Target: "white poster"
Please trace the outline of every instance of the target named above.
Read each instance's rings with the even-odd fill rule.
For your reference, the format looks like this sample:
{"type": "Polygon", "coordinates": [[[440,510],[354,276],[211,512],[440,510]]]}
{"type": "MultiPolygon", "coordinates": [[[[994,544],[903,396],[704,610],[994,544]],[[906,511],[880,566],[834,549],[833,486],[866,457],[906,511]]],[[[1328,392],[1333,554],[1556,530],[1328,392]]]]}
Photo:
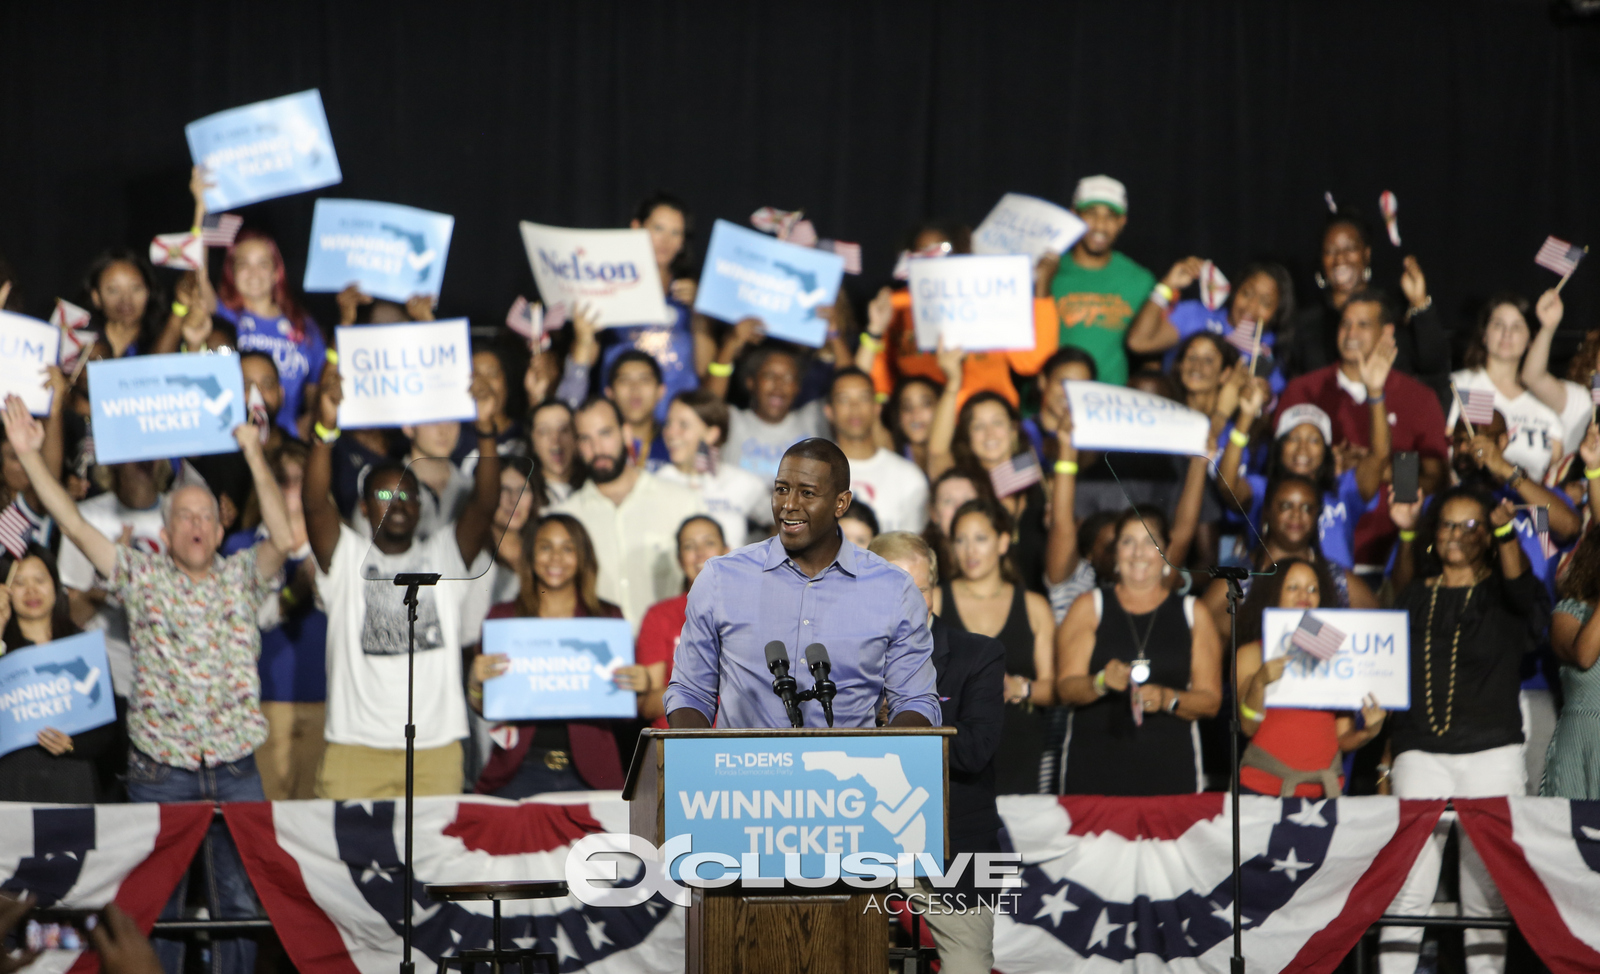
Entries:
{"type": "Polygon", "coordinates": [[[1309,609],[1321,626],[1324,637],[1330,627],[1344,636],[1335,655],[1324,661],[1290,644],[1306,610],[1266,609],[1263,624],[1263,659],[1292,655],[1281,679],[1267,687],[1266,706],[1358,711],[1366,694],[1374,694],[1382,707],[1389,710],[1410,709],[1408,612],[1393,610],[1309,609]]]}
{"type": "Polygon", "coordinates": [[[1029,258],[1019,255],[983,256],[962,255],[911,259],[909,284],[917,344],[921,350],[934,350],[941,334],[947,347],[969,351],[1030,350],[1035,347],[1032,264],[1029,258]]]}
{"type": "Polygon", "coordinates": [[[57,365],[60,347],[61,330],[31,317],[10,312],[0,311],[0,400],[6,395],[15,394],[23,400],[32,415],[48,416],[53,392],[46,386],[48,366],[57,365]]]}
{"type": "Polygon", "coordinates": [[[528,258],[545,308],[563,304],[569,309],[579,302],[591,306],[598,318],[600,327],[671,323],[674,315],[668,310],[648,231],[641,229],[582,230],[554,227],[521,221],[520,228],[528,258]]]}
{"type": "Polygon", "coordinates": [[[1035,262],[1046,253],[1062,253],[1075,244],[1087,229],[1085,222],[1071,211],[1039,198],[1017,193],[1006,193],[972,234],[972,249],[974,254],[1025,254],[1035,262]]]}
{"type": "Polygon", "coordinates": [[[343,397],[338,416],[339,427],[348,429],[395,426],[448,421],[470,421],[476,418],[476,406],[470,394],[471,356],[468,323],[465,318],[437,322],[339,327],[335,332],[343,397]]]}
{"type": "Polygon", "coordinates": [[[1209,420],[1205,415],[1167,398],[1122,386],[1089,381],[1066,381],[1065,385],[1073,422],[1072,444],[1080,450],[1129,451],[1209,456],[1209,420]]]}

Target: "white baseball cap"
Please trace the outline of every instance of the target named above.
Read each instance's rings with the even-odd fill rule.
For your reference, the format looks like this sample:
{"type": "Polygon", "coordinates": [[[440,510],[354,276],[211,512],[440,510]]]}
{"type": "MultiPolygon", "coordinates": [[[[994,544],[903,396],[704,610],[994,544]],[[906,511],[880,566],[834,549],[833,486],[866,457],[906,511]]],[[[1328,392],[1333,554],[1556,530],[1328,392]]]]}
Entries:
{"type": "Polygon", "coordinates": [[[1124,184],[1118,180],[1106,175],[1097,175],[1081,178],[1074,191],[1072,203],[1075,210],[1097,203],[1106,205],[1121,215],[1127,213],[1127,193],[1124,184]]]}
{"type": "Polygon", "coordinates": [[[1319,407],[1310,403],[1302,403],[1284,410],[1280,416],[1276,427],[1275,438],[1282,438],[1298,426],[1304,424],[1311,424],[1319,430],[1326,444],[1332,444],[1331,421],[1329,415],[1319,407]]]}

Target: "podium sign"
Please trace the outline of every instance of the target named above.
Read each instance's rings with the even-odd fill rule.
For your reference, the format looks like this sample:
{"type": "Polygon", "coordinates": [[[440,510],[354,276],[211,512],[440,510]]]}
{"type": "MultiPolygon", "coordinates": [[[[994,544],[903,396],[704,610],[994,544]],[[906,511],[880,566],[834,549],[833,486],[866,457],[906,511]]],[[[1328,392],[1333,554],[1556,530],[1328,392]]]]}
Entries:
{"type": "MultiPolygon", "coordinates": [[[[757,853],[762,877],[783,877],[787,854],[798,854],[801,874],[810,879],[838,872],[840,862],[853,855],[874,854],[865,858],[892,869],[900,854],[927,854],[937,864],[944,864],[944,740],[937,736],[873,736],[839,737],[666,738],[665,742],[663,811],[666,836],[690,835],[694,853],[723,853],[736,859],[757,853]]],[[[710,864],[701,874],[714,879],[716,867],[710,864]]],[[[917,859],[916,875],[927,875],[922,861],[917,859]]],[[[679,861],[673,864],[672,878],[680,878],[679,861]]]]}

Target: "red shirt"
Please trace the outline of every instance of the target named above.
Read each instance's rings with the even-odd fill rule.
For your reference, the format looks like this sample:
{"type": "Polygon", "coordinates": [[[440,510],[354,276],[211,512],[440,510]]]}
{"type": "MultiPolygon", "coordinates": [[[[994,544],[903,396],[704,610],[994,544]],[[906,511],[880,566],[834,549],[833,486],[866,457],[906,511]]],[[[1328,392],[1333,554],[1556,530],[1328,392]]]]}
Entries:
{"type": "MultiPolygon", "coordinates": [[[[1435,393],[1426,385],[1410,376],[1391,370],[1384,388],[1393,451],[1407,450],[1448,463],[1449,449],[1445,417],[1435,393]]],[[[1280,398],[1278,412],[1307,401],[1323,409],[1331,419],[1334,444],[1344,442],[1363,447],[1370,446],[1371,421],[1365,401],[1359,403],[1339,385],[1337,363],[1292,379],[1280,398]]],[[[1354,544],[1357,565],[1385,565],[1395,534],[1385,498],[1357,522],[1354,544]]]]}
{"type": "MultiPolygon", "coordinates": [[[[636,664],[642,666],[658,663],[665,663],[665,681],[670,681],[674,654],[686,621],[686,611],[688,592],[662,601],[650,607],[642,619],[635,646],[636,664]]],[[[664,729],[668,727],[667,719],[663,716],[655,719],[652,726],[664,729]]]]}
{"type": "MultiPolygon", "coordinates": [[[[1330,711],[1289,708],[1269,708],[1251,742],[1294,769],[1300,771],[1319,771],[1330,768],[1340,753],[1336,725],[1337,714],[1330,711]]],[[[1283,780],[1251,765],[1240,768],[1240,784],[1260,794],[1279,795],[1283,780]]],[[[1294,796],[1312,798],[1327,797],[1321,784],[1301,783],[1295,789],[1294,796]]]]}

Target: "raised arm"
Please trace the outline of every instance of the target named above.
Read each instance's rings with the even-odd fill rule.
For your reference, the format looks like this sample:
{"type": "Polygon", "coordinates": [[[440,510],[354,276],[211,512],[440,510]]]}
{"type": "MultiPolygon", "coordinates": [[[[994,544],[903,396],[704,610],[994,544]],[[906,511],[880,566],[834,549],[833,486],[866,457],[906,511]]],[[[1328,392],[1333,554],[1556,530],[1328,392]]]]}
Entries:
{"type": "Polygon", "coordinates": [[[725,399],[736,360],[745,348],[760,341],[764,334],[764,325],[759,318],[744,318],[731,328],[723,340],[712,362],[708,364],[703,388],[720,398],[725,399]]]}
{"type": "Polygon", "coordinates": [[[500,479],[500,459],[497,447],[494,421],[495,409],[494,394],[487,380],[480,376],[473,380],[470,389],[477,411],[475,425],[479,455],[474,474],[474,492],[456,523],[456,538],[464,564],[470,566],[482,550],[490,544],[494,525],[493,520],[499,501],[500,479]]]}
{"type": "Polygon", "coordinates": [[[57,365],[47,366],[47,383],[53,392],[50,410],[43,424],[45,431],[45,441],[41,448],[41,453],[45,461],[46,468],[54,479],[61,480],[64,462],[64,415],[70,404],[71,386],[66,376],[57,365]]]}
{"type": "Polygon", "coordinates": [[[1531,476],[1520,475],[1520,470],[1504,458],[1499,441],[1481,432],[1472,442],[1479,458],[1480,465],[1505,483],[1526,506],[1547,507],[1550,533],[1559,540],[1564,542],[1576,537],[1581,529],[1581,518],[1564,499],[1557,496],[1531,476]]]}
{"type": "Polygon", "coordinates": [[[1540,295],[1535,309],[1540,327],[1528,346],[1521,373],[1521,380],[1538,399],[1560,415],[1566,407],[1567,390],[1565,384],[1548,371],[1549,357],[1554,338],[1564,314],[1564,306],[1560,295],[1552,288],[1540,295]]]}
{"type": "Polygon", "coordinates": [[[867,325],[860,338],[855,358],[855,365],[868,375],[872,375],[876,357],[883,353],[884,341],[894,314],[892,289],[886,286],[867,305],[867,325]]]}
{"type": "Polygon", "coordinates": [[[1125,342],[1129,351],[1142,355],[1163,352],[1178,343],[1180,336],[1168,317],[1170,303],[1198,277],[1202,263],[1201,258],[1190,256],[1174,264],[1158,287],[1167,289],[1166,294],[1154,293],[1144,303],[1128,331],[1125,342]]]}
{"type": "Polygon", "coordinates": [[[1414,256],[1408,255],[1403,260],[1403,269],[1400,283],[1409,305],[1405,317],[1415,355],[1410,370],[1416,377],[1445,376],[1451,368],[1451,351],[1448,334],[1438,310],[1433,304],[1420,264],[1414,256]]]}
{"type": "MultiPolygon", "coordinates": [[[[1249,445],[1251,432],[1268,398],[1268,390],[1263,384],[1247,377],[1244,388],[1240,391],[1232,429],[1218,465],[1217,477],[1220,483],[1247,513],[1252,491],[1245,471],[1244,452],[1249,445]]],[[[1219,417],[1213,417],[1212,442],[1220,433],[1219,417]]]]}
{"type": "Polygon", "coordinates": [[[264,579],[275,576],[294,547],[293,533],[281,488],[265,458],[258,428],[252,424],[245,423],[235,427],[234,434],[250,470],[263,524],[268,530],[268,538],[257,546],[256,565],[258,575],[264,579]]]}
{"type": "MultiPolygon", "coordinates": [[[[1195,456],[1190,459],[1186,481],[1176,509],[1166,555],[1167,560],[1176,568],[1181,568],[1186,561],[1198,526],[1206,480],[1207,458],[1195,456]]],[[[1184,574],[1175,570],[1168,578],[1169,585],[1175,587],[1180,584],[1184,574]]]]}
{"type": "Polygon", "coordinates": [[[336,363],[330,361],[324,370],[314,414],[316,421],[302,487],[302,503],[309,540],[321,571],[328,572],[340,537],[340,515],[331,495],[333,445],[339,436],[337,413],[342,397],[342,386],[336,363]]]}
{"type": "Polygon", "coordinates": [[[110,578],[115,574],[116,550],[114,543],[85,521],[74,502],[59,482],[50,472],[40,451],[45,439],[45,429],[29,412],[22,400],[13,394],[6,397],[5,414],[7,436],[33,487],[47,511],[56,521],[65,536],[79,548],[103,577],[110,578]]]}
{"type": "Polygon", "coordinates": [[[936,404],[928,441],[928,477],[931,483],[954,464],[952,449],[957,423],[961,389],[964,379],[964,366],[965,352],[958,348],[946,348],[941,335],[936,352],[937,362],[946,379],[940,398],[936,404]]]}
{"type": "MultiPolygon", "coordinates": [[[[1520,578],[1529,567],[1526,555],[1523,551],[1516,532],[1513,530],[1504,535],[1495,534],[1495,541],[1503,577],[1508,581],[1520,578]]],[[[1490,514],[1490,523],[1495,533],[1510,523],[1516,514],[1509,499],[1503,499],[1490,514]]]]}
{"type": "Polygon", "coordinates": [[[1397,595],[1404,592],[1414,578],[1416,552],[1415,531],[1422,506],[1422,499],[1407,503],[1396,503],[1391,486],[1388,497],[1390,517],[1398,531],[1392,575],[1393,590],[1397,595]]]}
{"type": "Polygon", "coordinates": [[[1075,513],[1075,502],[1078,453],[1071,441],[1072,428],[1069,411],[1057,432],[1058,457],[1051,482],[1051,522],[1048,535],[1045,558],[1045,581],[1047,585],[1056,585],[1066,580],[1077,567],[1080,558],[1078,550],[1078,529],[1075,513]]]}
{"type": "Polygon", "coordinates": [[[1369,501],[1377,494],[1390,463],[1391,451],[1391,432],[1388,419],[1388,405],[1383,399],[1386,380],[1398,353],[1397,346],[1392,337],[1385,337],[1377,343],[1370,354],[1363,359],[1360,366],[1361,375],[1366,388],[1370,427],[1370,442],[1368,452],[1357,464],[1355,469],[1357,484],[1363,499],[1369,501]]]}

